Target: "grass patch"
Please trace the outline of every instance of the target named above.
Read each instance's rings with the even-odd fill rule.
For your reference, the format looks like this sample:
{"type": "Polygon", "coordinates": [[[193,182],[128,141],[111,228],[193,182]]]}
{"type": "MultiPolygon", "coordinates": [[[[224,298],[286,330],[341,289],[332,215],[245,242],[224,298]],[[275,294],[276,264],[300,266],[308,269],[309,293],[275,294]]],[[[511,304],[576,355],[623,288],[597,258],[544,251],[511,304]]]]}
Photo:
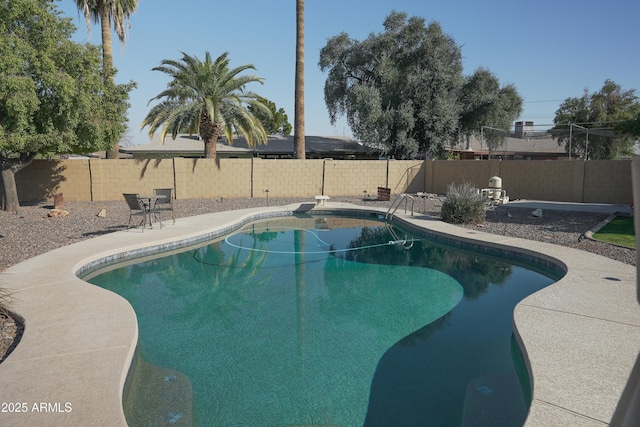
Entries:
{"type": "Polygon", "coordinates": [[[636,249],[636,242],[634,226],[634,218],[632,217],[617,216],[597,232],[592,235],[594,239],[605,242],[636,249]]]}

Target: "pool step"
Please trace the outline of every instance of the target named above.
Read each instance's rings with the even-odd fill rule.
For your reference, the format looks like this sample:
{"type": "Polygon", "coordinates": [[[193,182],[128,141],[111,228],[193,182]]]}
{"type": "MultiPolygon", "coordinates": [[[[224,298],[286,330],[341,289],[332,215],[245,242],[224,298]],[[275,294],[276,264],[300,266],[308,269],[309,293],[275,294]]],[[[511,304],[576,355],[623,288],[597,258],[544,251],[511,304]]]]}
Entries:
{"type": "Polygon", "coordinates": [[[521,419],[525,422],[527,411],[522,389],[517,379],[504,373],[475,378],[469,383],[466,390],[462,427],[481,427],[485,426],[491,427],[507,425],[515,419],[521,419]]]}
{"type": "Polygon", "coordinates": [[[123,400],[124,409],[127,421],[131,425],[148,426],[193,426],[193,403],[192,388],[190,380],[180,372],[151,364],[143,360],[140,356],[136,354],[123,400]]]}

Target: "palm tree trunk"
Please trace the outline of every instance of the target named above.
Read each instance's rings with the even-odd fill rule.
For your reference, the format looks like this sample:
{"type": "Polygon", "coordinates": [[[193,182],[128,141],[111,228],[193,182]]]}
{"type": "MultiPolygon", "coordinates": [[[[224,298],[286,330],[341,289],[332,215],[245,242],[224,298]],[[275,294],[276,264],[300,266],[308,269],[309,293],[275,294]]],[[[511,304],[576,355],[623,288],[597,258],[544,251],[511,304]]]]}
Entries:
{"type": "Polygon", "coordinates": [[[216,152],[217,148],[217,141],[215,140],[208,140],[210,141],[205,140],[204,143],[204,157],[208,159],[215,159],[217,154],[216,152]]]}
{"type": "Polygon", "coordinates": [[[295,79],[294,136],[294,157],[298,159],[305,159],[305,141],[304,118],[304,0],[296,0],[296,58],[295,79]]]}
{"type": "Polygon", "coordinates": [[[112,74],[113,64],[112,42],[111,23],[111,18],[109,10],[106,7],[101,10],[100,15],[102,43],[103,59],[103,76],[105,81],[113,78],[113,72],[112,74]]]}
{"type": "Polygon", "coordinates": [[[209,114],[205,109],[203,109],[200,118],[199,133],[204,142],[204,157],[210,159],[216,159],[217,141],[221,133],[222,128],[219,124],[213,123],[209,114]]]}
{"type": "MultiPolygon", "coordinates": [[[[104,8],[100,11],[101,15],[100,19],[101,23],[103,59],[103,76],[105,85],[114,84],[113,79],[113,56],[112,47],[111,18],[108,8],[104,8]]],[[[106,150],[106,159],[119,159],[119,143],[117,140],[111,149],[106,150]]]]}

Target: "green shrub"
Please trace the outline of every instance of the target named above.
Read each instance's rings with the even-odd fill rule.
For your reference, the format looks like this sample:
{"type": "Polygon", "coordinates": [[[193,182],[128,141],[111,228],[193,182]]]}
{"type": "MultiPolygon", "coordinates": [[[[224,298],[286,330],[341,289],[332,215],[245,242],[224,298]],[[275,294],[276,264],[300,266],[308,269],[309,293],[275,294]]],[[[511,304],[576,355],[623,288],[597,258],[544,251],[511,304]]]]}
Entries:
{"type": "Polygon", "coordinates": [[[450,184],[447,193],[441,209],[441,217],[443,221],[456,224],[483,223],[486,217],[486,198],[482,197],[472,185],[468,182],[464,182],[460,185],[450,184]]]}

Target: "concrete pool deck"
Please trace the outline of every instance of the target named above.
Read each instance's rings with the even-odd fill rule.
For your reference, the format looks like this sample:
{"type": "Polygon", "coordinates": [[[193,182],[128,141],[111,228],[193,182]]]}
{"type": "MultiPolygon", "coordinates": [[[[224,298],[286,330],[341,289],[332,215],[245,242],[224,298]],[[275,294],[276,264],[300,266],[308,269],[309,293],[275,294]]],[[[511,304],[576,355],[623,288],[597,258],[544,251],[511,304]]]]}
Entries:
{"type": "MultiPolygon", "coordinates": [[[[171,248],[178,241],[194,241],[203,235],[230,231],[231,226],[254,218],[289,213],[301,205],[270,207],[217,213],[179,219],[161,229],[121,231],[63,247],[23,262],[0,273],[0,286],[15,290],[14,312],[24,319],[25,329],[20,343],[0,366],[0,425],[24,426],[43,425],[82,425],[109,426],[126,425],[122,407],[122,393],[137,341],[136,317],[129,303],[117,295],[82,281],[75,274],[85,266],[124,253],[143,253],[147,247],[171,248]]],[[[402,221],[461,239],[532,254],[565,267],[568,273],[558,282],[524,299],[514,310],[514,325],[532,376],[533,399],[526,426],[602,426],[611,424],[640,350],[640,309],[636,300],[636,267],[582,251],[545,243],[489,234],[458,227],[427,217],[395,214],[402,221]]],[[[377,211],[373,209],[348,204],[327,202],[321,209],[377,211]]]]}
{"type": "Polygon", "coordinates": [[[554,202],[533,200],[521,199],[510,201],[506,206],[520,208],[550,210],[570,211],[608,214],[610,215],[617,214],[633,216],[634,211],[632,207],[628,205],[618,204],[583,203],[567,202],[554,202]]]}

